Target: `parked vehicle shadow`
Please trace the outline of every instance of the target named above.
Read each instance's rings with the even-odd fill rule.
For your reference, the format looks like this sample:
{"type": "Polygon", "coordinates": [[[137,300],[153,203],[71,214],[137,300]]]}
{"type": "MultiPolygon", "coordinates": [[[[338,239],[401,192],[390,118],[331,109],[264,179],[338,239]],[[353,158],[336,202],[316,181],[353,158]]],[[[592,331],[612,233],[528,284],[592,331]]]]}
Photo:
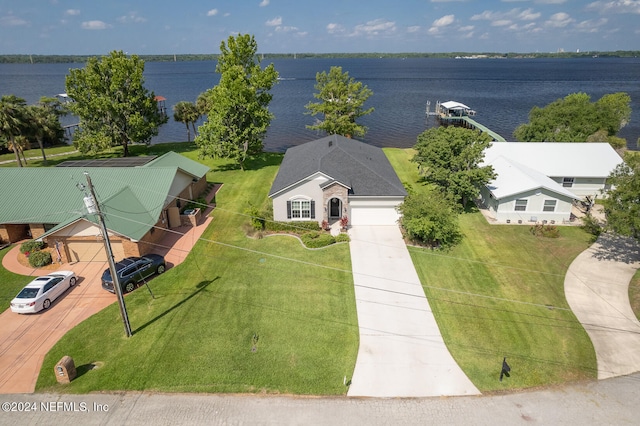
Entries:
{"type": "Polygon", "coordinates": [[[202,281],[196,285],[196,290],[192,293],[168,309],[147,322],[134,330],[133,330],[132,334],[136,335],[135,334],[143,330],[147,327],[168,314],[179,307],[198,294],[203,291],[212,283],[220,278],[220,276],[217,276],[211,280],[207,281],[202,281]]]}
{"type": "Polygon", "coordinates": [[[599,260],[613,260],[629,264],[640,262],[640,243],[632,238],[610,233],[603,233],[596,241],[597,244],[594,246],[593,257],[599,260]]]}

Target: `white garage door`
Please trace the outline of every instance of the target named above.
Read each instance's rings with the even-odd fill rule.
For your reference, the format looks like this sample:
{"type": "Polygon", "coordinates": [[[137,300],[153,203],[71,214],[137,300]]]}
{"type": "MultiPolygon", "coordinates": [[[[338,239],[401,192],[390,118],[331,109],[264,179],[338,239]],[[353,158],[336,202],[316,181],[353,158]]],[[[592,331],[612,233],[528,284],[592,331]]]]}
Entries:
{"type": "MultiPolygon", "coordinates": [[[[90,261],[103,262],[107,261],[106,253],[104,243],[100,242],[84,241],[67,241],[67,248],[70,255],[70,261],[74,262],[77,261],[90,261]]],[[[115,260],[118,261],[124,258],[124,248],[122,242],[111,242],[111,247],[115,260]]]]}
{"type": "Polygon", "coordinates": [[[351,206],[351,214],[350,225],[354,226],[363,225],[396,225],[399,218],[398,214],[394,207],[386,206],[351,206]]]}

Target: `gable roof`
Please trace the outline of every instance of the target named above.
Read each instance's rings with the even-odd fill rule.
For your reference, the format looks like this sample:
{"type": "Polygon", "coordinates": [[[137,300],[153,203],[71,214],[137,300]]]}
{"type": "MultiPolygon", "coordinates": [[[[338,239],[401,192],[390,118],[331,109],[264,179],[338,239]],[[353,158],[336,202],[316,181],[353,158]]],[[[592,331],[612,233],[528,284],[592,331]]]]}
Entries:
{"type": "Polygon", "coordinates": [[[490,163],[497,175],[496,178],[487,184],[487,188],[493,195],[498,200],[514,195],[543,188],[571,199],[577,199],[575,195],[544,174],[518,163],[501,156],[496,158],[490,163]]]}
{"type": "Polygon", "coordinates": [[[57,224],[48,234],[80,219],[84,219],[97,223],[97,217],[87,214],[83,199],[84,195],[78,186],[87,184],[85,172],[90,176],[99,202],[105,217],[105,225],[111,231],[138,241],[156,224],[165,205],[165,201],[179,170],[195,177],[206,175],[207,167],[178,154],[170,153],[156,159],[161,161],[139,167],[73,167],[51,168],[0,168],[0,224],[19,223],[34,223],[57,224]]]}
{"type": "Polygon", "coordinates": [[[348,188],[352,196],[407,196],[406,191],[384,153],[380,148],[352,139],[337,135],[331,135],[324,138],[288,148],[268,196],[272,197],[292,186],[318,173],[324,174],[332,181],[338,182],[348,188]]]}
{"type": "Polygon", "coordinates": [[[153,159],[142,166],[143,167],[170,167],[177,166],[179,169],[188,174],[199,179],[205,176],[209,169],[206,165],[192,160],[180,154],[170,151],[159,157],[153,159]]]}
{"type": "Polygon", "coordinates": [[[617,165],[623,163],[622,159],[608,143],[589,143],[531,142],[494,142],[485,152],[484,163],[489,164],[497,157],[502,156],[551,177],[607,177],[617,165]]]}

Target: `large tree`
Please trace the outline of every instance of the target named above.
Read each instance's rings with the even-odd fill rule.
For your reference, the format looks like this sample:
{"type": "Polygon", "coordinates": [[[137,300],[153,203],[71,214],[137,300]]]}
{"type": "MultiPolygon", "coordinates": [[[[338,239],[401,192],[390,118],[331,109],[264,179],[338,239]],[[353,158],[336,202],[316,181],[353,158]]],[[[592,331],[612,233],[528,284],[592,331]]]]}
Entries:
{"type": "Polygon", "coordinates": [[[274,115],[267,109],[272,97],[270,90],[277,82],[278,74],[272,63],[263,69],[257,54],[257,44],[253,35],[230,36],[226,42],[221,43],[216,72],[220,74],[220,83],[206,92],[199,99],[199,104],[206,108],[207,121],[200,127],[195,141],[202,156],[228,158],[232,159],[243,169],[248,157],[262,152],[264,137],[274,115]]]}
{"type": "Polygon", "coordinates": [[[157,135],[159,126],[167,121],[167,117],[159,110],[154,93],[147,90],[144,86],[144,61],[135,55],[128,56],[121,51],[114,51],[102,58],[93,57],[89,59],[85,67],[81,69],[72,69],[66,79],[67,94],[74,102],[69,103],[69,109],[80,118],[79,128],[74,134],[74,143],[82,153],[94,153],[115,146],[123,146],[123,156],[128,156],[128,145],[133,142],[149,144],[152,137],[157,135]]]}
{"type": "Polygon", "coordinates": [[[616,148],[623,148],[626,144],[625,140],[616,136],[620,129],[628,123],[631,113],[630,104],[631,100],[628,94],[620,92],[605,95],[596,102],[591,102],[590,95],[583,93],[575,93],[553,102],[542,108],[536,106],[529,112],[529,123],[520,125],[514,132],[514,136],[520,141],[551,142],[585,142],[590,141],[609,142],[616,148]]]}
{"type": "Polygon", "coordinates": [[[414,148],[417,152],[412,161],[419,163],[420,170],[425,180],[438,186],[446,196],[465,207],[469,201],[478,196],[481,186],[485,185],[494,178],[495,174],[492,167],[479,165],[484,157],[484,151],[491,143],[491,137],[484,133],[460,127],[450,126],[433,128],[427,130],[418,136],[417,143],[414,148]]]}
{"type": "Polygon", "coordinates": [[[640,156],[635,153],[628,153],[625,157],[625,162],[617,167],[609,177],[607,183],[612,185],[612,189],[608,191],[607,197],[603,200],[608,226],[616,232],[622,235],[630,236],[640,241],[640,156]]]}
{"type": "Polygon", "coordinates": [[[333,66],[328,73],[324,72],[316,73],[316,83],[315,87],[318,92],[313,95],[319,102],[306,104],[307,114],[314,115],[321,115],[322,119],[317,119],[316,123],[306,127],[313,130],[321,130],[329,134],[337,134],[348,137],[360,137],[365,135],[367,128],[357,123],[356,120],[374,111],[373,107],[365,109],[364,104],[373,93],[368,87],[349,76],[348,72],[343,72],[341,67],[333,66]]]}
{"type": "Polygon", "coordinates": [[[23,166],[20,156],[20,147],[16,139],[25,132],[27,121],[27,108],[25,100],[14,95],[4,95],[0,100],[0,135],[2,135],[8,148],[13,150],[19,167],[23,166]]]}

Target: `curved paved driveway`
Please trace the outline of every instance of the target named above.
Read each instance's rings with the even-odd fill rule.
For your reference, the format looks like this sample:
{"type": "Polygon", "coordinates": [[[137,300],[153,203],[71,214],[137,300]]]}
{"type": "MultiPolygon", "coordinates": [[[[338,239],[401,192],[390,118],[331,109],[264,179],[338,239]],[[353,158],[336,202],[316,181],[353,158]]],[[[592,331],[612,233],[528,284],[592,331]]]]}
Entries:
{"type": "MultiPolygon", "coordinates": [[[[8,309],[0,315],[0,393],[29,393],[34,391],[39,371],[45,356],[51,348],[68,330],[115,301],[115,296],[101,289],[100,275],[107,266],[106,262],[79,262],[72,265],[64,265],[64,269],[73,270],[78,277],[77,284],[68,290],[52,304],[48,310],[35,314],[17,314],[8,309]]],[[[10,268],[13,272],[36,276],[51,272],[38,270],[24,271],[14,265],[10,268]]],[[[5,259],[16,256],[17,246],[5,255],[5,259]]]]}
{"type": "Polygon", "coordinates": [[[570,307],[591,338],[596,353],[598,370],[598,379],[602,379],[629,374],[640,371],[640,323],[631,309],[628,294],[628,285],[635,272],[640,266],[640,248],[634,240],[604,234],[588,249],[579,255],[571,264],[566,275],[564,285],[566,298],[570,307]]]}
{"type": "Polygon", "coordinates": [[[445,345],[398,226],[354,226],[349,230],[351,255],[360,338],[359,350],[351,385],[348,392],[348,396],[397,397],[410,397],[456,395],[478,395],[478,391],[453,359],[445,345]]]}

